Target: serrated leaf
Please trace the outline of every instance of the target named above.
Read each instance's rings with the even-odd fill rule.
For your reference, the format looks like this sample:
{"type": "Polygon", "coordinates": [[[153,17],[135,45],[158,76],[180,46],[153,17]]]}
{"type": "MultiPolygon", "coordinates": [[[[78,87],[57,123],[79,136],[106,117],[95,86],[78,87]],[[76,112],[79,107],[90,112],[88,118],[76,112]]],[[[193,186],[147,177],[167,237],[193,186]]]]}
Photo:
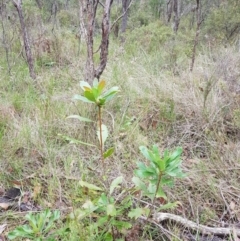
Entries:
{"type": "Polygon", "coordinates": [[[104,151],[103,157],[106,158],[111,156],[114,152],[114,147],[113,147],[109,149],[105,152],[104,151]]]}
{"type": "Polygon", "coordinates": [[[177,202],[169,203],[166,204],[161,206],[158,210],[158,211],[162,210],[171,209],[176,207],[181,204],[178,200],[177,202]]]}
{"type": "Polygon", "coordinates": [[[96,210],[97,207],[92,203],[93,202],[89,200],[85,202],[82,206],[82,208],[86,209],[90,211],[92,211],[96,210]]]}
{"type": "Polygon", "coordinates": [[[141,153],[142,153],[144,157],[150,161],[152,161],[152,159],[149,153],[149,152],[148,148],[144,146],[140,146],[139,148],[141,153]]]}
{"type": "Polygon", "coordinates": [[[137,209],[133,209],[128,213],[128,217],[136,219],[140,217],[144,213],[142,208],[135,208],[137,209]]]}
{"type": "Polygon", "coordinates": [[[12,240],[18,237],[29,238],[31,239],[35,237],[33,235],[33,231],[34,230],[30,229],[30,227],[26,225],[21,225],[23,226],[20,226],[15,229],[11,232],[8,233],[8,239],[12,240]]]}
{"type": "Polygon", "coordinates": [[[133,176],[132,181],[138,189],[142,190],[144,192],[148,192],[146,185],[145,186],[144,182],[142,182],[138,177],[134,177],[133,176]]]}
{"type": "Polygon", "coordinates": [[[114,219],[115,220],[112,220],[111,224],[116,227],[117,227],[118,231],[119,230],[126,229],[124,230],[131,228],[132,226],[132,224],[128,222],[118,220],[114,219]]]}
{"type": "Polygon", "coordinates": [[[108,204],[108,200],[106,194],[104,193],[102,193],[101,196],[98,201],[99,206],[106,206],[108,204]]]}
{"type": "Polygon", "coordinates": [[[87,103],[96,103],[93,101],[91,101],[85,97],[80,95],[74,95],[73,99],[76,100],[80,100],[87,103]]]}
{"type": "Polygon", "coordinates": [[[161,187],[159,187],[156,193],[156,197],[159,198],[157,197],[161,197],[167,200],[167,196],[166,195],[161,187]]]}
{"type": "Polygon", "coordinates": [[[82,117],[78,115],[71,115],[66,118],[68,119],[78,119],[79,121],[88,122],[93,122],[93,121],[85,117],[82,117]]]}
{"type": "Polygon", "coordinates": [[[182,148],[178,147],[173,153],[168,156],[167,164],[168,162],[168,164],[174,161],[175,159],[180,158],[180,157],[182,153],[182,148]]]}
{"type": "Polygon", "coordinates": [[[115,178],[112,182],[110,186],[110,195],[111,195],[116,187],[119,187],[119,184],[122,183],[123,179],[123,176],[118,176],[120,177],[115,178]]]}

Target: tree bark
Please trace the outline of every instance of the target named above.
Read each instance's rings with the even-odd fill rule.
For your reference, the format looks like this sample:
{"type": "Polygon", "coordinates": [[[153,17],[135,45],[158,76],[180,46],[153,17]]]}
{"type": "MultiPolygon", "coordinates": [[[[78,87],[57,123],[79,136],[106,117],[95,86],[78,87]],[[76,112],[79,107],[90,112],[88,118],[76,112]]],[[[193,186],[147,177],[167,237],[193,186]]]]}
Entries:
{"type": "Polygon", "coordinates": [[[105,5],[103,18],[102,23],[102,39],[100,47],[100,64],[96,70],[95,72],[95,76],[98,80],[99,79],[102,73],[105,68],[107,63],[108,51],[109,40],[110,28],[110,14],[111,6],[113,2],[113,0],[106,0],[105,5]]]}
{"type": "Polygon", "coordinates": [[[174,22],[173,29],[175,33],[177,33],[180,21],[179,13],[180,11],[180,0],[173,0],[173,6],[174,18],[174,22]]]}
{"type": "Polygon", "coordinates": [[[7,38],[6,29],[4,25],[4,10],[6,10],[6,8],[5,8],[3,0],[2,0],[0,8],[1,19],[2,21],[1,20],[2,30],[2,43],[5,50],[6,59],[8,67],[8,74],[11,75],[11,68],[9,56],[9,44],[10,44],[8,39],[7,38]]]}
{"type": "Polygon", "coordinates": [[[196,7],[197,21],[197,25],[195,37],[193,49],[192,54],[192,59],[190,67],[190,70],[192,73],[194,66],[196,54],[196,49],[198,44],[198,40],[200,31],[200,26],[203,20],[201,16],[201,5],[200,0],[196,0],[197,5],[196,7]]]}
{"type": "Polygon", "coordinates": [[[127,27],[128,13],[128,7],[130,3],[130,1],[128,0],[122,0],[122,11],[123,15],[122,19],[121,32],[123,33],[125,32],[127,27]]]}
{"type": "Polygon", "coordinates": [[[16,3],[16,0],[12,0],[13,4],[17,10],[21,27],[22,36],[23,38],[25,51],[27,59],[28,67],[29,67],[30,77],[33,79],[37,78],[34,70],[34,63],[31,50],[28,33],[27,30],[24,20],[24,18],[22,8],[22,0],[18,0],[16,3]]]}
{"type": "Polygon", "coordinates": [[[167,9],[166,10],[167,20],[168,24],[170,22],[172,13],[173,6],[172,2],[173,4],[173,0],[167,0],[167,5],[166,3],[167,9]]]}
{"type": "Polygon", "coordinates": [[[42,7],[42,1],[40,0],[36,0],[36,2],[38,6],[38,7],[41,11],[42,7]]]}
{"type": "Polygon", "coordinates": [[[96,15],[96,12],[100,2],[99,0],[79,0],[80,8],[80,26],[81,32],[85,38],[87,47],[87,58],[85,68],[85,72],[84,74],[85,80],[91,84],[95,78],[99,79],[106,66],[107,62],[108,54],[109,36],[110,32],[110,14],[111,6],[114,0],[105,0],[105,4],[100,5],[104,8],[102,22],[102,29],[101,44],[96,52],[93,51],[94,37],[94,31],[96,15]],[[100,61],[99,65],[95,68],[94,57],[93,59],[94,54],[98,52],[100,49],[100,61]]]}

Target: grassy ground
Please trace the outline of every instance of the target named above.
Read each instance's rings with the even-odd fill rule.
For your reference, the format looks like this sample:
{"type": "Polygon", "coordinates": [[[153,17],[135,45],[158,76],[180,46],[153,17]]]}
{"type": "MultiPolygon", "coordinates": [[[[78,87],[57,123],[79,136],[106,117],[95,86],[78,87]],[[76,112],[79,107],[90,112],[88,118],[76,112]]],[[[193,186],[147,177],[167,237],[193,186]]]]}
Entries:
{"type": "MultiPolygon", "coordinates": [[[[163,41],[156,49],[149,49],[148,40],[138,48],[137,39],[120,43],[115,39],[111,40],[109,61],[102,78],[106,80],[109,87],[117,85],[121,91],[109,104],[103,113],[103,120],[110,129],[110,137],[106,144],[116,148],[114,156],[107,161],[107,175],[111,180],[123,174],[125,186],[131,186],[132,172],[136,166],[136,160],[142,160],[138,147],[142,145],[150,146],[155,143],[163,152],[166,148],[171,150],[178,146],[183,147],[183,168],[188,177],[177,181],[174,187],[166,191],[170,201],[178,201],[182,204],[171,212],[205,225],[214,226],[236,223],[240,221],[239,208],[240,189],[238,184],[240,171],[239,154],[240,117],[239,96],[239,53],[235,46],[220,47],[210,47],[206,44],[199,47],[194,70],[190,74],[189,42],[182,42],[180,34],[180,40],[163,41]]],[[[96,240],[84,229],[82,223],[67,219],[68,208],[73,209],[80,207],[89,196],[79,185],[79,179],[102,186],[98,149],[69,143],[61,135],[72,137],[90,143],[96,143],[95,127],[90,124],[83,124],[65,117],[74,114],[90,117],[94,116],[95,110],[87,105],[72,100],[73,95],[81,93],[79,82],[83,77],[85,52],[82,45],[78,55],[78,41],[71,35],[63,36],[59,34],[58,38],[61,44],[55,46],[50,54],[45,54],[39,59],[37,68],[38,76],[34,82],[29,78],[27,67],[22,58],[12,61],[12,75],[8,76],[6,63],[1,58],[0,95],[0,188],[9,189],[16,181],[20,183],[22,191],[33,193],[35,203],[43,208],[61,209],[64,217],[58,224],[60,226],[71,225],[71,233],[66,236],[66,240],[96,240]]],[[[8,231],[12,230],[14,226],[23,224],[22,214],[11,211],[1,211],[0,222],[9,224],[8,231]]],[[[155,227],[150,227],[143,234],[142,240],[160,240],[169,239],[155,227]]],[[[165,227],[179,237],[184,228],[173,223],[166,223],[165,227]]],[[[173,235],[169,240],[174,240],[173,235]]]]}

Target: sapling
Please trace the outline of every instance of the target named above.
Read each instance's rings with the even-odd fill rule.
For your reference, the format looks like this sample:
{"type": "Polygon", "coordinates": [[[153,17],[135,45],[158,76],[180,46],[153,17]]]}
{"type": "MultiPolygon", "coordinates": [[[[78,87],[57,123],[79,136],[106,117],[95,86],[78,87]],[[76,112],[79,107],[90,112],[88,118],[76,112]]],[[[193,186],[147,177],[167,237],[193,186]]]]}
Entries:
{"type": "MultiPolygon", "coordinates": [[[[178,148],[170,154],[167,149],[164,153],[162,157],[161,156],[158,149],[156,145],[153,145],[152,150],[150,150],[144,146],[140,146],[140,150],[143,155],[149,162],[148,166],[143,162],[137,162],[137,168],[139,169],[135,170],[135,175],[132,180],[138,189],[142,191],[143,195],[149,197],[152,201],[152,207],[151,212],[155,204],[157,198],[163,198],[167,201],[167,197],[163,189],[163,187],[167,185],[172,186],[175,178],[181,178],[186,176],[181,169],[181,163],[182,161],[180,157],[182,153],[182,149],[178,148]]],[[[174,203],[168,203],[160,207],[160,209],[164,209],[171,208],[179,204],[176,202],[174,203]]],[[[151,213],[150,211],[148,217],[149,217],[151,213]]]]}
{"type": "MultiPolygon", "coordinates": [[[[114,151],[114,147],[109,149],[104,152],[104,144],[108,136],[108,130],[106,126],[102,122],[102,110],[106,103],[114,97],[119,90],[117,86],[113,87],[108,90],[104,91],[105,85],[106,87],[106,82],[102,79],[99,83],[97,79],[96,78],[93,82],[93,86],[91,87],[88,82],[82,81],[80,82],[80,86],[84,92],[83,91],[83,95],[75,95],[73,99],[82,101],[86,103],[96,104],[98,115],[98,120],[96,121],[91,120],[87,118],[77,115],[72,115],[67,118],[73,118],[86,122],[96,122],[97,124],[97,134],[99,141],[100,145],[99,146],[101,158],[103,168],[104,170],[104,159],[112,155],[114,151]]],[[[89,145],[94,145],[87,143],[86,143],[79,141],[80,142],[76,141],[78,143],[89,145]]]]}

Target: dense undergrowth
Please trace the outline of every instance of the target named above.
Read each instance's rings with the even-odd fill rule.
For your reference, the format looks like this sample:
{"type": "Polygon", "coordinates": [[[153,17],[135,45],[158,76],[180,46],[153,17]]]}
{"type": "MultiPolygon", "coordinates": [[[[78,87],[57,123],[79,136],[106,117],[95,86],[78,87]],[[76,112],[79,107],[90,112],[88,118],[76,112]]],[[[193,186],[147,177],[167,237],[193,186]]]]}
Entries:
{"type": "MultiPolygon", "coordinates": [[[[37,60],[35,64],[38,77],[34,82],[29,78],[26,64],[22,58],[17,55],[20,46],[14,45],[16,50],[11,57],[11,75],[8,74],[8,66],[2,57],[0,63],[1,72],[0,81],[0,187],[7,189],[18,183],[22,191],[33,193],[34,202],[43,208],[56,209],[61,210],[62,216],[55,228],[70,227],[71,231],[66,233],[61,240],[97,240],[86,228],[87,224],[70,218],[68,214],[81,207],[89,199],[99,197],[99,193],[80,186],[80,180],[102,187],[103,181],[99,176],[105,175],[111,181],[120,176],[124,177],[122,186],[130,189],[132,174],[138,160],[144,160],[139,151],[139,146],[151,147],[155,143],[162,153],[165,149],[173,150],[178,146],[183,147],[183,159],[182,168],[188,177],[177,180],[173,188],[164,188],[170,202],[178,201],[179,205],[170,211],[174,213],[205,225],[216,226],[240,222],[239,209],[239,179],[240,95],[239,72],[240,66],[239,47],[234,41],[223,46],[209,38],[204,41],[203,35],[198,48],[194,71],[189,71],[194,32],[180,28],[178,35],[174,35],[170,27],[156,21],[126,34],[124,43],[111,35],[109,61],[102,78],[106,80],[108,88],[116,85],[120,88],[120,92],[103,111],[103,120],[109,128],[109,136],[105,147],[115,146],[115,154],[106,161],[107,171],[104,175],[99,171],[101,167],[98,151],[91,147],[71,143],[62,136],[67,136],[89,143],[96,143],[95,128],[91,123],[82,123],[65,117],[73,114],[95,118],[95,108],[72,100],[74,94],[80,93],[79,81],[83,79],[84,61],[86,51],[74,34],[63,27],[48,36],[52,50],[48,53],[36,52],[37,60]]],[[[146,229],[139,231],[142,240],[178,240],[156,227],[149,225],[146,229]]],[[[8,231],[12,230],[15,226],[23,224],[21,214],[10,211],[1,211],[0,222],[10,224],[8,231]]],[[[183,228],[174,223],[166,223],[164,227],[180,238],[183,228]]],[[[144,198],[142,206],[150,201],[144,198]]],[[[94,222],[94,218],[85,222],[94,222]]],[[[98,240],[106,240],[100,236],[98,240]]]]}

